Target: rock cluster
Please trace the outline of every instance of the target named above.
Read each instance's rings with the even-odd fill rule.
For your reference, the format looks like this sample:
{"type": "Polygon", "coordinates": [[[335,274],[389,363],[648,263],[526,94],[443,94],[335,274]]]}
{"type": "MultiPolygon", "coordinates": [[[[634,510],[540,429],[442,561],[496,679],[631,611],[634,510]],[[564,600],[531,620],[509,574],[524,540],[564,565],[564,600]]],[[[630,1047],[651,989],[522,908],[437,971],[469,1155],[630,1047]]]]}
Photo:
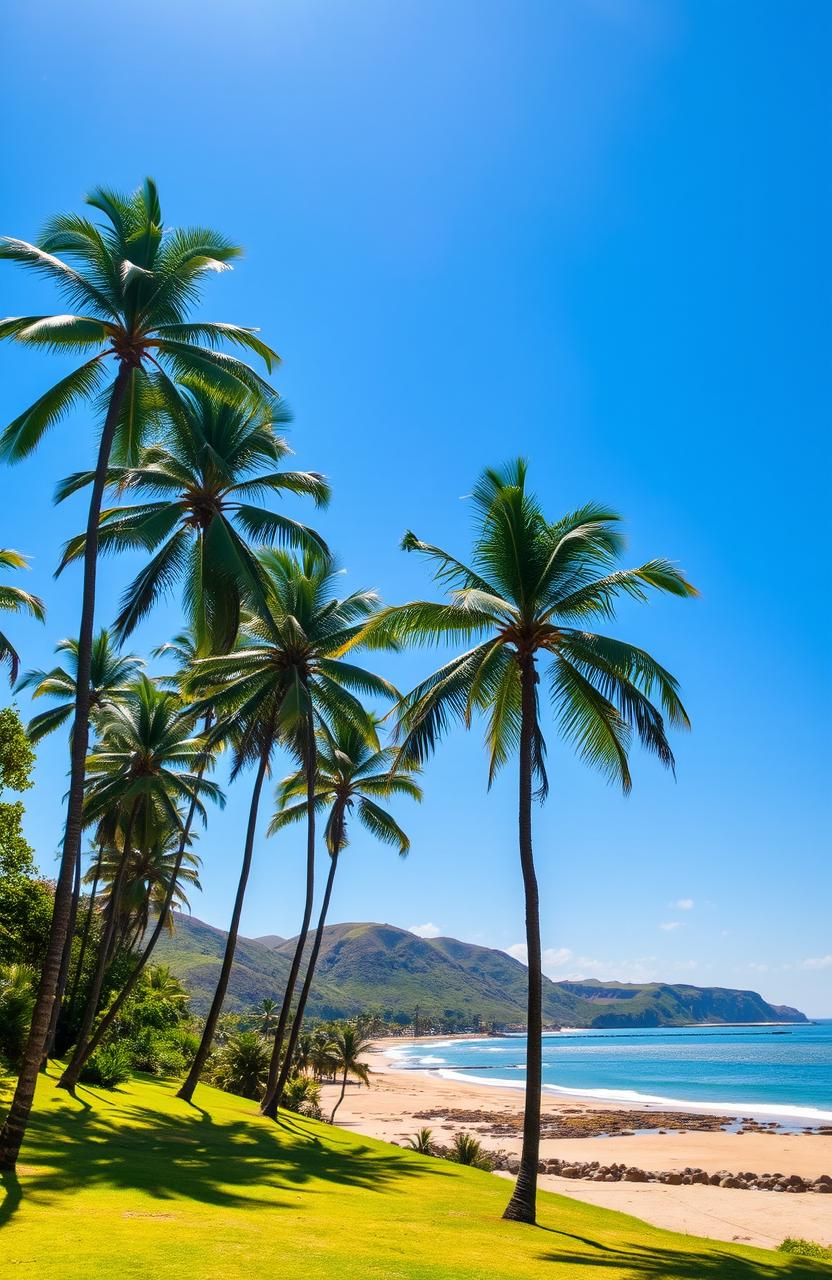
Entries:
{"type": "MultiPolygon", "coordinates": [[[[646,1170],[621,1163],[601,1164],[597,1161],[584,1163],[552,1158],[539,1161],[539,1172],[571,1179],[581,1179],[599,1182],[631,1182],[640,1183],[655,1182],[671,1185],[709,1185],[735,1189],[763,1190],[785,1193],[805,1193],[832,1194],[832,1177],[824,1174],[813,1180],[777,1172],[759,1174],[747,1171],[736,1173],[723,1170],[711,1174],[700,1168],[690,1167],[677,1171],[662,1171],[646,1170]]],[[[519,1158],[500,1151],[494,1158],[494,1167],[516,1175],[519,1169],[519,1158]]]]}

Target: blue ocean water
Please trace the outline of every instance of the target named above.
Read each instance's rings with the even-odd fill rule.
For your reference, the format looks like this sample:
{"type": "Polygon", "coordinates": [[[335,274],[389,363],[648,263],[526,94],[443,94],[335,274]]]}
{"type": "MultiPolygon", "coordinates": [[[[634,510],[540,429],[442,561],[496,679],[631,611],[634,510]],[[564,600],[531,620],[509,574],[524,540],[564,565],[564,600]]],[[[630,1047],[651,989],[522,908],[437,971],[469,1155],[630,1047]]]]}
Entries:
{"type": "MultiPolygon", "coordinates": [[[[663,1029],[566,1031],[544,1035],[544,1087],[549,1093],[639,1104],[646,1107],[689,1106],[736,1115],[775,1119],[788,1126],[832,1125],[832,1021],[785,1027],[698,1027],[663,1029]]],[[[521,1035],[496,1039],[450,1040],[421,1045],[409,1044],[392,1051],[399,1066],[434,1070],[444,1078],[468,1080],[499,1087],[523,1087],[525,1076],[525,1040],[521,1035]]]]}

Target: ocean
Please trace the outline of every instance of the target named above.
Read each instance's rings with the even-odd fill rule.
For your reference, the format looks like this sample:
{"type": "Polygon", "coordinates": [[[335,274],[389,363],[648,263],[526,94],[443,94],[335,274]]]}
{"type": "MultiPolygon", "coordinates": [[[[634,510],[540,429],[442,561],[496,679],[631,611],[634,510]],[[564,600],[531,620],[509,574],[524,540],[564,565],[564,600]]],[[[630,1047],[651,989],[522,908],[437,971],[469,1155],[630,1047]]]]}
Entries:
{"type": "MultiPolygon", "coordinates": [[[[788,1128],[832,1124],[832,1020],[787,1026],[701,1026],[685,1028],[626,1030],[568,1030],[544,1035],[543,1076],[545,1093],[664,1108],[697,1108],[737,1116],[776,1120],[788,1128]]],[[[394,1062],[401,1067],[429,1069],[448,1079],[467,1080],[498,1087],[523,1087],[525,1075],[525,1037],[509,1036],[504,1038],[454,1039],[393,1049],[394,1062]]]]}

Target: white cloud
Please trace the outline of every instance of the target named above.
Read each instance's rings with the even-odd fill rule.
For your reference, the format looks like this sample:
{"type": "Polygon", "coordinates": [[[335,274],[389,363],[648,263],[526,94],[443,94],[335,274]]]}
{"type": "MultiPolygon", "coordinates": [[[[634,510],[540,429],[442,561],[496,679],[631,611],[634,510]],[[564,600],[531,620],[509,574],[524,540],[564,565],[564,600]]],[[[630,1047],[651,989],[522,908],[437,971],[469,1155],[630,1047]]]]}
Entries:
{"type": "Polygon", "coordinates": [[[678,921],[669,921],[660,924],[660,929],[666,932],[671,932],[681,927],[681,923],[678,921]]]}
{"type": "Polygon", "coordinates": [[[684,911],[689,911],[693,909],[695,905],[694,899],[690,898],[681,898],[670,904],[673,908],[684,911]]]}
{"type": "Polygon", "coordinates": [[[815,971],[828,969],[832,968],[832,954],[828,954],[822,957],[808,958],[801,963],[804,969],[815,971]]]}
{"type": "MultiPolygon", "coordinates": [[[[556,981],[575,981],[587,978],[594,978],[601,981],[616,981],[640,983],[656,980],[655,957],[650,956],[621,960],[603,960],[587,956],[575,955],[568,947],[543,949],[542,966],[545,975],[556,981]]],[[[527,964],[527,951],[525,943],[517,943],[505,948],[506,952],[522,963],[527,964]]]]}
{"type": "Polygon", "coordinates": [[[423,924],[413,924],[408,927],[410,932],[422,938],[429,939],[435,938],[440,936],[441,932],[440,928],[435,924],[431,922],[427,922],[423,924]]]}

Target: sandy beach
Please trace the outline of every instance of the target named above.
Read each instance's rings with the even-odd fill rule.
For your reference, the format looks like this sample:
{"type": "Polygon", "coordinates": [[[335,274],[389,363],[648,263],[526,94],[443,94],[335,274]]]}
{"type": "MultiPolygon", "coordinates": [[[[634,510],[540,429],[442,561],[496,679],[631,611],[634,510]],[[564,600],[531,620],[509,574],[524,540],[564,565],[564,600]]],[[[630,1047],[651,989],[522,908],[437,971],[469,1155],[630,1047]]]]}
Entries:
{"type": "MultiPolygon", "coordinates": [[[[798,1236],[832,1245],[832,1195],[783,1193],[694,1185],[576,1180],[542,1174],[541,1186],[558,1193],[629,1213],[669,1230],[775,1248],[786,1236],[798,1236]]],[[[519,1154],[521,1137],[512,1128],[522,1111],[522,1091],[446,1080],[427,1070],[397,1069],[388,1052],[405,1044],[404,1040],[376,1041],[366,1059],[372,1070],[371,1088],[349,1086],[336,1123],[366,1135],[400,1143],[425,1125],[432,1129],[436,1140],[448,1144],[458,1130],[474,1133],[486,1148],[519,1154]]],[[[713,1174],[719,1171],[795,1174],[809,1181],[832,1171],[832,1134],[741,1132],[696,1128],[697,1119],[691,1116],[689,1128],[647,1133],[618,1133],[609,1137],[541,1137],[541,1157],[581,1162],[621,1163],[643,1169],[672,1171],[695,1166],[713,1174]]],[[[543,1108],[551,1129],[585,1128],[591,1131],[620,1125],[628,1108],[616,1104],[545,1096],[543,1108]]],[[[327,1084],[321,1093],[324,1112],[333,1105],[338,1092],[327,1084]]]]}

